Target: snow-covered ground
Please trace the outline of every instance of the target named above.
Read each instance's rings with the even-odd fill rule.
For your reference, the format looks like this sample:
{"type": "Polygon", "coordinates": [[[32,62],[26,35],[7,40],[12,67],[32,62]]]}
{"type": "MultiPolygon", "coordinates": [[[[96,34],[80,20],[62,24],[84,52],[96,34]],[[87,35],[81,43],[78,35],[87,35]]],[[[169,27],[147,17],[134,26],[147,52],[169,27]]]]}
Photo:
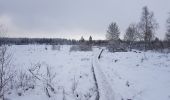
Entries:
{"type": "Polygon", "coordinates": [[[133,52],[121,52],[111,53],[106,50],[102,53],[102,57],[98,61],[97,56],[101,50],[95,49],[90,52],[69,52],[70,46],[64,45],[60,46],[60,50],[52,50],[52,45],[13,45],[8,47],[9,52],[12,54],[12,61],[11,61],[13,68],[19,71],[25,71],[29,74],[29,69],[37,64],[40,64],[48,66],[51,68],[53,73],[55,73],[55,77],[52,83],[56,91],[51,98],[47,97],[44,91],[43,84],[37,80],[35,88],[24,92],[20,97],[17,94],[19,90],[15,90],[10,94],[7,95],[10,100],[95,100],[96,95],[96,91],[99,91],[100,99],[98,100],[161,100],[170,100],[170,54],[166,54],[153,52],[150,51],[146,52],[133,52]],[[92,71],[92,66],[94,67],[94,71],[97,79],[98,89],[100,90],[96,90],[95,83],[92,71]]]}
{"type": "Polygon", "coordinates": [[[96,67],[103,72],[105,76],[107,81],[111,87],[114,92],[114,94],[115,100],[166,100],[170,100],[170,54],[165,54],[149,52],[122,52],[112,53],[104,52],[101,59],[96,63],[98,63],[96,67]]]}
{"type": "MultiPolygon", "coordinates": [[[[45,65],[43,64],[50,66],[52,70],[56,75],[56,76],[53,83],[54,87],[55,87],[56,93],[52,98],[52,99],[56,100],[62,100],[63,98],[63,88],[64,90],[66,99],[70,100],[74,100],[80,98],[84,99],[85,100],[84,98],[88,98],[88,96],[92,97],[95,96],[95,89],[94,82],[91,70],[91,58],[92,52],[69,52],[69,46],[62,46],[60,47],[60,51],[50,49],[52,48],[51,46],[39,45],[28,45],[26,46],[14,46],[10,47],[11,54],[13,55],[13,59],[12,63],[14,67],[18,70],[24,70],[28,71],[29,68],[37,64],[38,63],[45,65]],[[75,88],[75,92],[73,95],[73,89],[71,88],[75,88]]],[[[38,83],[34,90],[31,90],[31,92],[23,94],[23,96],[18,96],[14,95],[10,96],[11,100],[30,100],[30,96],[32,100],[47,100],[48,98],[45,93],[43,88],[40,83],[39,81],[38,83]]]]}

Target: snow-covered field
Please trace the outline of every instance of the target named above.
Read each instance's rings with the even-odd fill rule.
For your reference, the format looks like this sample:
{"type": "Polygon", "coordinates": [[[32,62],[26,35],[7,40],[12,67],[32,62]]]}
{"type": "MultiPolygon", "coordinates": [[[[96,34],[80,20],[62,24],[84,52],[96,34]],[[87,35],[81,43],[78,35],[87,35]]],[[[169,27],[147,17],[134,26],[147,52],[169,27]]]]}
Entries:
{"type": "MultiPolygon", "coordinates": [[[[53,50],[51,45],[13,45],[8,47],[8,51],[12,54],[11,64],[16,71],[19,72],[23,71],[31,75],[29,69],[40,63],[41,67],[49,66],[52,72],[55,76],[51,83],[55,89],[55,93],[51,93],[51,97],[50,98],[46,95],[44,87],[44,83],[42,81],[36,80],[36,85],[34,89],[30,89],[27,91],[22,92],[21,97],[17,94],[23,90],[19,89],[13,90],[12,93],[7,95],[10,100],[94,100],[99,90],[99,100],[170,100],[170,54],[166,54],[153,52],[150,51],[146,52],[133,51],[131,52],[121,52],[111,53],[106,50],[102,53],[102,57],[98,60],[97,57],[100,51],[98,48],[94,48],[93,51],[85,52],[69,52],[70,46],[64,45],[60,46],[60,50],[53,50]],[[92,71],[92,65],[94,68],[95,75],[97,80],[98,90],[97,89],[92,71]]],[[[42,74],[46,72],[43,70],[42,74]]]]}

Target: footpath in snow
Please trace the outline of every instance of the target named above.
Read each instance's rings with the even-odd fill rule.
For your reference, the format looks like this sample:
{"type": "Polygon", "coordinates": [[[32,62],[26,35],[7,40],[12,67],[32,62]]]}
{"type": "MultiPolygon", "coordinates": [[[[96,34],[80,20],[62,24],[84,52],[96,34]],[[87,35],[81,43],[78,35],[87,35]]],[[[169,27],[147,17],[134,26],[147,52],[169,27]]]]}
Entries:
{"type": "Polygon", "coordinates": [[[93,61],[92,59],[93,63],[94,71],[97,79],[98,87],[99,91],[98,89],[99,93],[99,100],[116,100],[115,97],[114,92],[110,85],[110,84],[105,76],[105,75],[102,71],[99,64],[99,60],[97,56],[98,56],[100,52],[95,52],[97,53],[93,53],[93,61]]]}
{"type": "Polygon", "coordinates": [[[106,50],[102,53],[102,57],[98,60],[97,57],[101,51],[96,49],[96,51],[94,51],[93,58],[93,64],[99,87],[100,96],[100,100],[170,100],[170,55],[156,52],[137,52],[139,51],[133,52],[119,52],[111,53],[106,51],[106,50]]]}

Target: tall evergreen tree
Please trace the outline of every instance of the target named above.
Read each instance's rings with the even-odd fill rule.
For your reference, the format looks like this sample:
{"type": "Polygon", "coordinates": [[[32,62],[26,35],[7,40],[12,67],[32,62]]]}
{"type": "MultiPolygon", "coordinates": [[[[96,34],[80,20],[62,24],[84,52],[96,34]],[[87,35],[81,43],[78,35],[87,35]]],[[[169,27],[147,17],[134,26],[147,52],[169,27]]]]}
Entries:
{"type": "Polygon", "coordinates": [[[92,36],[89,37],[89,41],[91,44],[92,40],[92,36]]]}
{"type": "Polygon", "coordinates": [[[84,42],[85,40],[83,36],[81,36],[80,41],[80,42],[84,42]]]}

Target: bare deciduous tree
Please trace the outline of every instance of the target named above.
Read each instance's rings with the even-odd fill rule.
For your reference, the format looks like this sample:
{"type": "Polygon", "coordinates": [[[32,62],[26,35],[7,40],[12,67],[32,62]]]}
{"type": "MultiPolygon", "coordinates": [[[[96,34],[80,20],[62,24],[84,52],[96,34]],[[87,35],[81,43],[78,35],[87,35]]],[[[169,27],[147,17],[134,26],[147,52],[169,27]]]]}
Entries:
{"type": "Polygon", "coordinates": [[[131,46],[133,42],[137,40],[138,36],[138,34],[137,25],[133,24],[130,24],[126,31],[126,34],[124,36],[124,40],[128,42],[129,43],[129,47],[131,51],[131,46]]]}
{"type": "Polygon", "coordinates": [[[137,26],[134,24],[130,24],[126,31],[126,33],[124,37],[124,40],[127,41],[132,41],[132,42],[136,40],[137,38],[138,31],[137,30],[137,26]]]}
{"type": "MultiPolygon", "coordinates": [[[[7,28],[4,28],[6,27],[2,24],[0,24],[0,38],[4,36],[7,32],[7,28]]],[[[0,43],[0,47],[2,45],[1,41],[0,43]]]]}
{"type": "Polygon", "coordinates": [[[1,35],[7,32],[7,31],[4,25],[2,24],[0,24],[0,33],[1,35]]]}
{"type": "Polygon", "coordinates": [[[9,85],[10,81],[14,76],[13,77],[13,72],[10,66],[11,57],[8,53],[7,55],[7,47],[5,46],[1,46],[0,49],[0,98],[2,98],[4,100],[5,98],[5,93],[8,92],[10,86],[9,85]]]}
{"type": "Polygon", "coordinates": [[[5,25],[1,24],[0,25],[0,36],[1,38],[4,34],[5,36],[6,31],[7,33],[7,28],[5,28],[5,25]]]}
{"type": "Polygon", "coordinates": [[[52,96],[52,92],[54,95],[56,92],[53,86],[53,82],[56,75],[56,73],[52,73],[52,70],[50,66],[46,64],[44,64],[44,66],[41,64],[36,64],[33,68],[29,69],[29,72],[37,79],[41,82],[43,83],[45,92],[48,97],[50,98],[52,96]]]}
{"type": "Polygon", "coordinates": [[[146,44],[149,43],[150,45],[151,40],[155,39],[154,38],[154,35],[157,28],[158,28],[158,24],[155,19],[154,17],[154,13],[150,11],[149,11],[147,6],[143,7],[142,15],[141,19],[139,23],[140,31],[141,33],[139,34],[143,34],[144,38],[143,36],[144,39],[143,39],[145,42],[145,51],[146,49],[146,44]]]}
{"type": "Polygon", "coordinates": [[[170,41],[170,14],[169,12],[169,17],[166,22],[167,24],[167,29],[165,37],[165,40],[170,41]]]}
{"type": "Polygon", "coordinates": [[[118,25],[115,23],[111,23],[108,28],[106,36],[107,41],[108,40],[115,41],[119,40],[119,37],[120,33],[118,25]]]}
{"type": "Polygon", "coordinates": [[[22,89],[24,92],[29,89],[34,89],[35,83],[35,78],[31,75],[30,75],[23,71],[19,71],[17,77],[16,84],[17,82],[16,88],[18,89],[22,89]]]}

